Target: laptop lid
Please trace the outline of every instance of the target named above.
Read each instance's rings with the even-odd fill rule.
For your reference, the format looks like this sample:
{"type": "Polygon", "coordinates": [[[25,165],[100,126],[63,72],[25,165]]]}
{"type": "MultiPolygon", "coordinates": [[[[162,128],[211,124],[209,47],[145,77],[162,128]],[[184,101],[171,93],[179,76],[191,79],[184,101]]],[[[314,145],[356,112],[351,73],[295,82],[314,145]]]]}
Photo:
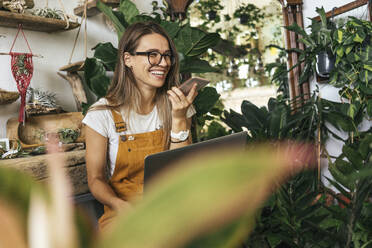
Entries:
{"type": "Polygon", "coordinates": [[[220,137],[197,143],[191,144],[187,146],[175,149],[165,151],[149,155],[145,158],[144,169],[144,190],[146,190],[146,186],[149,180],[161,171],[172,165],[176,164],[180,160],[190,155],[194,156],[198,153],[205,152],[209,150],[213,153],[213,150],[220,149],[225,147],[228,148],[240,149],[244,150],[246,145],[247,137],[247,132],[243,131],[243,132],[236,133],[220,137]]]}

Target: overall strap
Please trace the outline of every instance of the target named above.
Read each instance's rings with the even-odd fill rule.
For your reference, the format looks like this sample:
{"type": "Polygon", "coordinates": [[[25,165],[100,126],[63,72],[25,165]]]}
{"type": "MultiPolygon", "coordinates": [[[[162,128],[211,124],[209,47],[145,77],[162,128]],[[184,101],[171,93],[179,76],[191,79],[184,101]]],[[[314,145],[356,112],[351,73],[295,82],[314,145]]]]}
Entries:
{"type": "Polygon", "coordinates": [[[126,125],[126,123],[124,122],[121,114],[113,110],[111,110],[111,111],[115,125],[116,131],[117,132],[119,133],[127,130],[126,125]]]}

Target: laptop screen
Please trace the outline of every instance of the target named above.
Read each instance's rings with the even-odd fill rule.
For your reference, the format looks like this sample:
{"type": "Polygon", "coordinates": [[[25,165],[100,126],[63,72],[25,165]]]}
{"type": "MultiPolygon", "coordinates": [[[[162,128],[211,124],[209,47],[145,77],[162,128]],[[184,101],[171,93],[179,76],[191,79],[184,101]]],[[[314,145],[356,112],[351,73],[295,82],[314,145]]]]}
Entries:
{"type": "Polygon", "coordinates": [[[148,183],[154,176],[168,167],[177,164],[177,160],[178,161],[190,155],[194,156],[198,153],[216,150],[216,149],[220,149],[225,147],[228,148],[240,149],[244,150],[246,145],[247,137],[247,132],[243,131],[243,132],[236,133],[220,137],[197,143],[191,144],[187,146],[175,149],[165,151],[147,156],[145,159],[144,170],[144,190],[145,192],[148,183]]]}

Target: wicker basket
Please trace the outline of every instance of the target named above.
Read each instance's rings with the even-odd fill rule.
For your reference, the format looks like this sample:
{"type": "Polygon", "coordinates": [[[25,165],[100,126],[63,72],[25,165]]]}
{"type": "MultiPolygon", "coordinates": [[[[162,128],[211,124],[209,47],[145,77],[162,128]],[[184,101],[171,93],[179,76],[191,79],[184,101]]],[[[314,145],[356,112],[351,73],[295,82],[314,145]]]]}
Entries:
{"type": "Polygon", "coordinates": [[[14,92],[6,91],[2,89],[0,89],[0,105],[9,104],[15,101],[19,98],[19,94],[18,92],[14,92]]]}

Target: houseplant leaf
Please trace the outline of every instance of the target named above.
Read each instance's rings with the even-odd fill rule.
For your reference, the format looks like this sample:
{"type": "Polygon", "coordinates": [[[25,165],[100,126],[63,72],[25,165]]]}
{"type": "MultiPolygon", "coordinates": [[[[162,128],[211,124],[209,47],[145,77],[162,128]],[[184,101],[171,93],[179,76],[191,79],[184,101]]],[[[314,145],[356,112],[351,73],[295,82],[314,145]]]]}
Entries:
{"type": "Polygon", "coordinates": [[[215,88],[211,87],[206,87],[199,91],[199,92],[197,96],[194,101],[194,105],[197,113],[197,115],[202,115],[208,113],[214,106],[218,100],[220,95],[217,92],[215,88]]]}
{"type": "Polygon", "coordinates": [[[125,1],[121,1],[119,9],[120,12],[123,13],[125,20],[128,23],[132,23],[132,18],[138,15],[139,15],[139,11],[135,4],[132,1],[128,0],[123,0],[125,1]]]}
{"type": "Polygon", "coordinates": [[[203,53],[209,48],[215,46],[220,39],[218,33],[206,33],[196,28],[193,28],[189,26],[184,26],[178,33],[175,39],[175,43],[177,47],[178,51],[190,57],[197,56],[203,53]]]}
{"type": "Polygon", "coordinates": [[[106,70],[102,62],[95,58],[86,58],[84,65],[84,77],[88,87],[93,92],[99,97],[105,96],[107,90],[110,83],[110,79],[106,76],[106,70]]]}
{"type": "Polygon", "coordinates": [[[105,43],[100,43],[98,44],[93,48],[94,52],[94,57],[98,59],[105,65],[108,70],[112,71],[116,70],[115,69],[116,64],[118,51],[117,48],[113,47],[113,45],[109,42],[105,43]]]}
{"type": "Polygon", "coordinates": [[[199,58],[185,56],[185,58],[184,59],[180,61],[180,73],[187,73],[185,72],[194,73],[201,73],[212,72],[216,72],[219,70],[218,69],[211,66],[207,61],[199,59],[199,58]]]}
{"type": "Polygon", "coordinates": [[[265,113],[265,112],[260,109],[255,105],[250,102],[251,101],[244,100],[241,105],[241,109],[242,113],[247,120],[248,126],[247,128],[250,129],[255,130],[259,130],[265,127],[266,125],[267,117],[268,117],[265,113]]]}
{"type": "MultiPolygon", "coordinates": [[[[266,150],[262,152],[254,148],[243,155],[238,152],[234,152],[227,156],[219,150],[209,156],[197,157],[190,161],[174,166],[172,171],[165,172],[163,176],[154,181],[146,195],[133,211],[127,212],[126,216],[119,217],[118,221],[112,232],[106,234],[97,247],[134,247],[138,248],[145,247],[184,247],[192,240],[217,231],[243,216],[247,216],[252,220],[257,209],[271,190],[267,190],[277,178],[284,175],[294,168],[293,166],[285,166],[272,158],[281,151],[274,152],[266,150]],[[146,238],[142,237],[145,232],[146,238]]],[[[236,239],[230,246],[235,248],[242,240],[236,239]]],[[[288,157],[295,157],[296,149],[288,157]]],[[[283,159],[287,156],[279,156],[283,159]]]]}
{"type": "Polygon", "coordinates": [[[171,38],[172,39],[174,39],[177,35],[181,27],[178,23],[174,22],[170,22],[165,20],[161,20],[160,25],[166,30],[168,34],[171,38]]]}
{"type": "Polygon", "coordinates": [[[96,5],[99,10],[110,20],[111,20],[114,26],[117,33],[118,39],[120,39],[125,30],[125,24],[121,22],[119,18],[115,15],[113,10],[109,7],[104,4],[99,0],[98,0],[96,5]]]}

